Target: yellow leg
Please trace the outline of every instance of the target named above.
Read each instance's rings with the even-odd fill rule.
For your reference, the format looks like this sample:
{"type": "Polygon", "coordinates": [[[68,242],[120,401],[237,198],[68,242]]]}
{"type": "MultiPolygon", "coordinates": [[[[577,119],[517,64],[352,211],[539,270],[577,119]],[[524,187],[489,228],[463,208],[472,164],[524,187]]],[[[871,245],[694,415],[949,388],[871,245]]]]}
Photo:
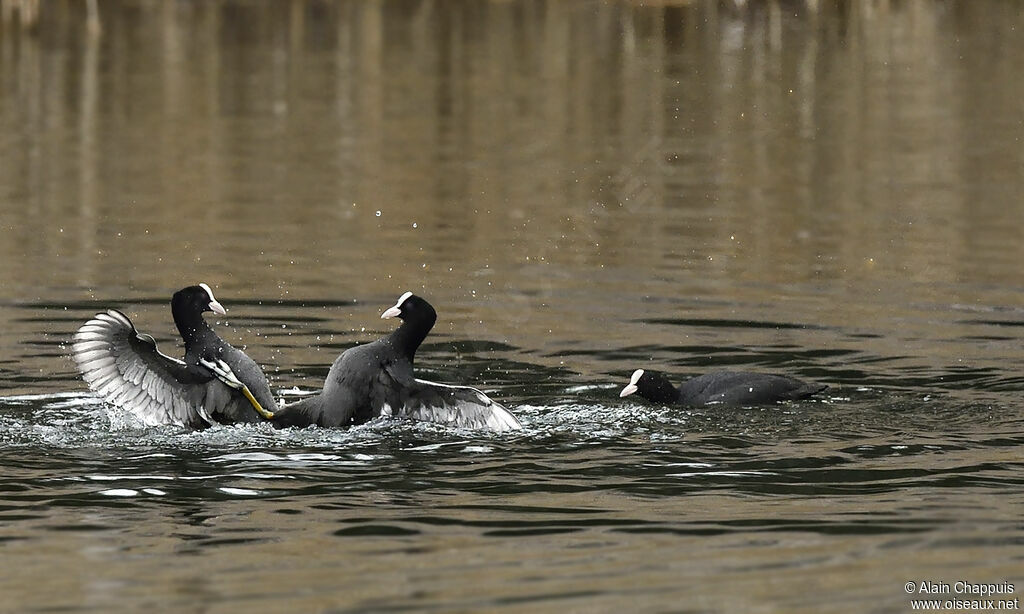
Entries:
{"type": "Polygon", "coordinates": [[[265,419],[270,420],[274,418],[275,414],[263,408],[259,402],[253,396],[247,386],[243,385],[241,389],[243,394],[252,405],[257,412],[265,419]]]}

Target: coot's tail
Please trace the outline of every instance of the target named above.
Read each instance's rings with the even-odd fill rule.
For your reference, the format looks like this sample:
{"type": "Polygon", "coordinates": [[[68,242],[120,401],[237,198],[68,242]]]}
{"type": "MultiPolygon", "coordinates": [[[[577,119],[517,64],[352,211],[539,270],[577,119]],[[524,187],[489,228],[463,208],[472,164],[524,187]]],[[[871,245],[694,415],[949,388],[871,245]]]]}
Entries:
{"type": "Polygon", "coordinates": [[[821,393],[828,389],[828,385],[813,383],[806,383],[799,387],[792,390],[785,394],[783,400],[798,400],[807,398],[821,393]]]}

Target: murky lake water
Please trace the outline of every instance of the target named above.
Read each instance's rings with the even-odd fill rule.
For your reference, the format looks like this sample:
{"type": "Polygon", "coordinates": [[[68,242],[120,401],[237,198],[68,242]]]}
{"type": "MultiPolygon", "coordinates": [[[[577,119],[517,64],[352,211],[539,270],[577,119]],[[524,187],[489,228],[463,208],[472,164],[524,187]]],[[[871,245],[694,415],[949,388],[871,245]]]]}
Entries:
{"type": "Polygon", "coordinates": [[[11,16],[0,38],[0,611],[469,611],[910,612],[906,581],[1015,583],[1014,599],[1024,593],[1024,348],[1024,79],[1024,11],[1013,2],[723,3],[701,1],[675,6],[553,0],[546,2],[103,2],[95,29],[82,2],[45,3],[33,33],[11,16]],[[407,289],[426,296],[441,315],[417,362],[430,379],[478,385],[515,410],[526,430],[501,436],[379,421],[345,431],[221,427],[198,433],[128,427],[87,391],[66,355],[69,335],[98,308],[121,307],[169,353],[177,342],[167,303],[173,290],[202,280],[211,284],[229,311],[218,330],[264,364],[281,394],[318,388],[336,354],[391,330],[377,315],[407,289]],[[679,377],[725,367],[776,372],[830,384],[823,399],[764,408],[663,408],[616,396],[636,367],[661,368],[679,377]]]}

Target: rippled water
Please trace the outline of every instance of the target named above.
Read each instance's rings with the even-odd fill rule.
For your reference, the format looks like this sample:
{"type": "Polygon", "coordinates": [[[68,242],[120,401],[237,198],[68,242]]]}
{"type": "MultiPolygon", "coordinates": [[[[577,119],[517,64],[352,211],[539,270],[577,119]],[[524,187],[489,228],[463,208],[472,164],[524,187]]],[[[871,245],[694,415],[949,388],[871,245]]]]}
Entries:
{"type": "MultiPolygon", "coordinates": [[[[910,357],[825,348],[859,343],[864,334],[835,329],[787,329],[784,324],[696,319],[654,324],[665,336],[709,335],[723,340],[752,331],[798,330],[801,344],[742,345],[700,346],[633,346],[614,352],[546,349],[599,367],[587,375],[533,363],[530,348],[443,335],[421,350],[420,367],[437,380],[478,382],[522,417],[525,431],[501,436],[382,421],[346,430],[275,430],[265,427],[218,427],[199,433],[133,428],[89,395],[67,370],[59,344],[24,350],[3,385],[52,390],[2,398],[0,461],[4,468],[0,537],[8,560],[20,561],[0,582],[7,598],[40,609],[96,609],[153,604],[190,609],[199,603],[230,609],[243,607],[348,610],[550,609],[563,602],[575,609],[766,609],[796,611],[902,610],[904,578],[1013,579],[1020,576],[1023,422],[1018,398],[1024,385],[1012,370],[993,366],[926,368],[910,357]],[[627,368],[653,352],[682,372],[696,372],[700,363],[778,370],[828,382],[834,387],[820,400],[771,407],[678,409],[648,406],[616,398],[627,368]],[[38,574],[44,574],[64,591],[42,595],[34,588],[38,574]],[[36,362],[60,376],[27,375],[25,365],[36,362]]],[[[259,338],[259,348],[288,348],[302,357],[275,370],[274,385],[283,394],[316,387],[329,363],[320,357],[340,351],[348,342],[325,343],[324,311],[344,311],[343,305],[267,309],[255,304],[238,307],[236,336],[259,338]]],[[[28,304],[17,308],[32,329],[42,319],[68,331],[90,313],[81,305],[49,318],[54,308],[28,304]]],[[[990,322],[973,325],[979,337],[1006,338],[1007,326],[990,322]]]]}
{"type": "Polygon", "coordinates": [[[450,2],[136,3],[101,3],[101,29],[89,29],[85,3],[54,2],[34,30],[5,21],[0,46],[0,611],[462,611],[905,612],[911,609],[906,581],[1014,583],[1024,588],[1024,352],[1022,82],[1021,13],[1012,2],[694,3],[674,7],[581,2],[450,2]],[[179,352],[167,303],[175,288],[208,281],[229,311],[217,329],[263,364],[282,397],[317,389],[337,353],[391,330],[378,314],[407,289],[425,295],[439,310],[438,326],[418,354],[417,368],[430,380],[475,384],[514,410],[526,428],[502,436],[381,420],[347,430],[216,427],[200,433],[138,428],[89,394],[66,355],[69,335],[99,308],[120,307],[169,354],[179,352]],[[758,408],[666,408],[617,395],[636,367],[661,368],[680,378],[721,367],[777,372],[830,384],[817,400],[758,408]]]}

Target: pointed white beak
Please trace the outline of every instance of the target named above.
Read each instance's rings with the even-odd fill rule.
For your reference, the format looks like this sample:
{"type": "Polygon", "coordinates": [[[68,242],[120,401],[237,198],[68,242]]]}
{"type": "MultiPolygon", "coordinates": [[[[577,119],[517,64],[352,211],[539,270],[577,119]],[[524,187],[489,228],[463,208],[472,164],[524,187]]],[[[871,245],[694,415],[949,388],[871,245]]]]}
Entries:
{"type": "Polygon", "coordinates": [[[620,398],[626,397],[638,391],[638,382],[644,373],[644,369],[636,369],[631,376],[629,384],[623,388],[623,389],[620,393],[620,398]]]}
{"type": "Polygon", "coordinates": [[[198,285],[205,290],[211,302],[208,304],[208,308],[215,313],[221,315],[226,315],[226,310],[215,298],[211,288],[205,283],[199,283],[198,285]]]}
{"type": "Polygon", "coordinates": [[[401,307],[405,300],[412,296],[412,292],[405,292],[398,300],[394,306],[388,309],[381,314],[381,319],[389,319],[400,315],[401,311],[401,307]]]}

